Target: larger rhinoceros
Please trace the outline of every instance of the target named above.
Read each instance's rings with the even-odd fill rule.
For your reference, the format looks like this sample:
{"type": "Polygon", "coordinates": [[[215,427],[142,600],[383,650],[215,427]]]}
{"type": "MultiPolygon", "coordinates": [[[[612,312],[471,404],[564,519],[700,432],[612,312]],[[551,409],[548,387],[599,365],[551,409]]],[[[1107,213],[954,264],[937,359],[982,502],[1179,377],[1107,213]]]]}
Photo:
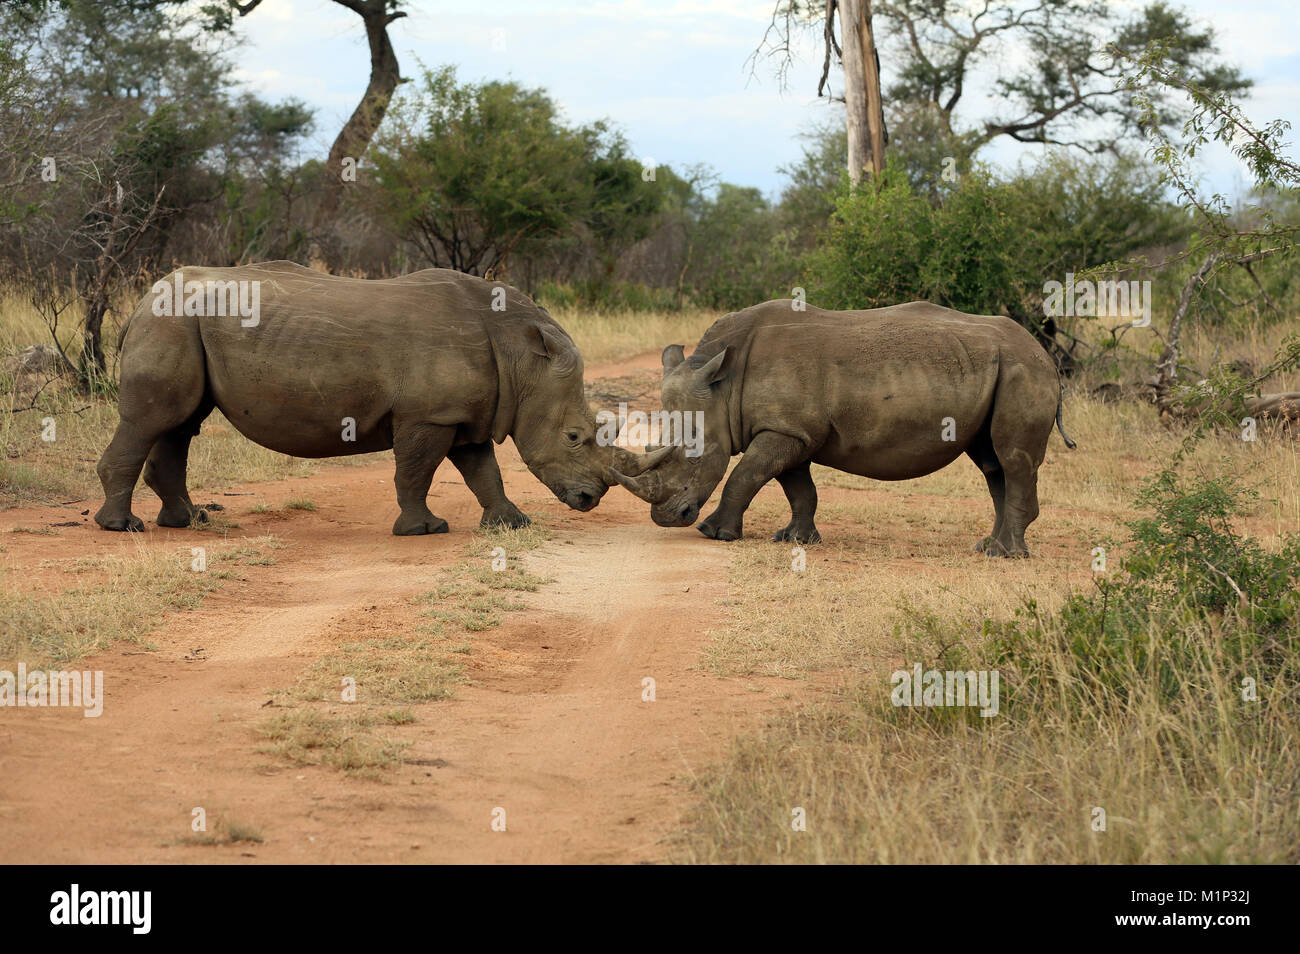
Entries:
{"type": "Polygon", "coordinates": [[[1037,475],[1054,422],[1059,429],[1061,389],[1057,369],[1027,330],[1005,317],[970,315],[922,301],[869,310],[830,311],[779,299],[724,316],[709,328],[688,360],[679,344],[663,351],[662,403],[667,412],[697,413],[703,429],[702,452],[693,459],[680,447],[639,475],[613,474],[626,488],[652,504],[652,519],[661,526],[689,526],[726,472],[732,455],[744,454],[725,485],[718,508],[697,526],[706,536],[726,541],[741,538],[743,513],[761,487],[775,477],[786,493],[793,514],[789,525],[774,535],[776,541],[815,542],[821,539],[813,521],[818,499],[810,473],[811,462],[884,481],[929,475],[966,453],[985,476],[996,513],[993,529],[975,548],[990,555],[1028,556],[1023,533],[1038,514],[1037,475]]]}
{"type": "Polygon", "coordinates": [[[520,526],[530,521],[506,496],[492,444],[511,436],[529,470],[563,502],[580,511],[592,510],[611,483],[611,464],[638,472],[652,459],[596,444],[596,421],[583,393],[582,360],[572,340],[544,310],[515,289],[449,270],[431,269],[388,280],[364,280],[326,275],[286,261],[230,268],[184,268],[159,281],[131,315],[121,338],[119,424],[97,468],[107,499],[94,518],[105,529],[139,531],[144,525],[131,511],[131,498],[143,465],[145,482],[163,500],[158,525],[177,528],[205,515],[192,504],[185,484],[189,443],[215,406],[248,439],[284,454],[312,458],[394,449],[399,514],[392,533],[406,535],[446,532],[448,524],[430,512],[426,499],[436,467],[449,456],[483,508],[482,525],[520,526]]]}

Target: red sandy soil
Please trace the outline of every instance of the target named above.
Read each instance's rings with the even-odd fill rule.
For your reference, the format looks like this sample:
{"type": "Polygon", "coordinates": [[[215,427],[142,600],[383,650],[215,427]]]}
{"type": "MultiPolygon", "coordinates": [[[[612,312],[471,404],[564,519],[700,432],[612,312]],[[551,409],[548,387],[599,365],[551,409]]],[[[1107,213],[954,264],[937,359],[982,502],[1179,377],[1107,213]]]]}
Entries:
{"type": "MultiPolygon", "coordinates": [[[[104,672],[105,704],[98,720],[69,709],[0,709],[0,863],[632,862],[665,860],[692,804],[691,777],[726,751],[735,735],[757,725],[795,685],[782,681],[778,693],[754,692],[761,679],[722,679],[697,668],[708,631],[725,623],[727,550],[689,530],[664,530],[649,523],[648,506],[615,487],[591,514],[571,513],[526,472],[509,442],[498,450],[509,496],[554,536],[525,557],[529,569],[550,579],[496,630],[466,635],[468,680],[450,700],[414,706],[415,724],[378,731],[412,743],[403,763],[377,781],[328,768],[294,766],[267,752],[256,727],[276,711],[271,693],[290,687],[311,664],[347,642],[413,633],[422,618],[414,599],[443,581],[442,568],[462,559],[481,511],[450,465],[435,475],[430,507],[452,525],[447,535],[401,538],[388,533],[396,509],[390,461],[321,469],[314,477],[196,492],[195,501],[221,500],[238,526],[229,540],[273,534],[283,543],[270,566],[245,566],[193,610],[169,615],[148,640],[157,651],[123,643],[74,667],[104,672]],[[265,841],[230,845],[187,845],[193,808],[204,807],[211,832],[222,819],[253,826],[265,841]],[[317,511],[246,512],[254,498],[279,502],[306,495],[317,511]],[[656,702],[642,702],[643,678],[655,679],[656,702]],[[496,807],[506,811],[506,831],[491,829],[496,807]]],[[[55,535],[6,534],[4,559],[24,586],[67,585],[60,561],[155,547],[187,560],[190,546],[214,545],[212,533],[156,527],[157,499],[141,486],[136,507],[148,526],[142,536],[105,533],[80,513],[101,502],[0,512],[0,530],[79,521],[55,535]]],[[[658,355],[587,370],[596,384],[638,376],[652,388],[658,355]]]]}

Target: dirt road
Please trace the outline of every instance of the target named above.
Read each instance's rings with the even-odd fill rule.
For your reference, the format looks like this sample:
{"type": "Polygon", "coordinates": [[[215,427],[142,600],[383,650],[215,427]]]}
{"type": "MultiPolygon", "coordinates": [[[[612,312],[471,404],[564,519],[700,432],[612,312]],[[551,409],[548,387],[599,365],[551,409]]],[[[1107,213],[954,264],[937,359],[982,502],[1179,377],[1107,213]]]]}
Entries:
{"type": "MultiPolygon", "coordinates": [[[[295,766],[267,753],[256,728],[274,709],[267,705],[325,653],[361,637],[413,633],[421,617],[415,598],[437,585],[443,568],[463,558],[480,509],[450,466],[435,477],[430,506],[452,526],[451,534],[398,539],[387,532],[395,510],[390,462],[325,468],[309,479],[226,488],[276,499],[310,493],[315,512],[236,513],[234,539],[274,534],[283,544],[272,565],[243,567],[195,610],[170,615],[150,638],[156,652],[125,643],[76,666],[105,672],[104,715],[93,720],[71,709],[0,710],[0,862],[630,862],[664,860],[691,804],[690,777],[772,708],[774,695],[754,693],[754,679],[724,680],[695,668],[708,630],[722,623],[728,568],[725,548],[650,524],[646,506],[616,487],[592,514],[570,513],[528,474],[508,442],[499,452],[507,490],[520,507],[555,531],[542,546],[520,557],[530,570],[550,579],[498,628],[473,635],[467,683],[449,700],[412,706],[417,721],[399,731],[411,744],[403,764],[374,781],[321,766],[295,766]],[[200,806],[212,822],[231,818],[261,834],[261,843],[190,845],[192,811],[200,806]],[[655,701],[643,701],[644,679],[654,679],[655,701]],[[504,810],[505,831],[492,830],[499,809],[504,810]]],[[[206,540],[196,531],[159,529],[151,522],[158,502],[141,489],[137,509],[148,521],[144,537],[103,533],[87,520],[54,536],[7,534],[5,560],[35,581],[68,560],[143,546],[182,553],[206,540]]],[[[82,506],[5,511],[0,530],[78,519],[82,506]]],[[[653,357],[587,372],[590,379],[652,381],[653,357]]]]}

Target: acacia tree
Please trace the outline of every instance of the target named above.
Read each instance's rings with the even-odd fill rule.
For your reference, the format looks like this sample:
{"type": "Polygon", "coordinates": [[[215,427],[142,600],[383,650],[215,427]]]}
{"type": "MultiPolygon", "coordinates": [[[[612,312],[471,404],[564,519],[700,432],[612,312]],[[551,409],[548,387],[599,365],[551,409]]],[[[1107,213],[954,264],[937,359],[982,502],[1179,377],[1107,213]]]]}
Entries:
{"type": "MultiPolygon", "coordinates": [[[[1187,116],[1186,108],[1160,84],[1148,84],[1145,92],[1153,108],[1144,107],[1124,82],[1120,56],[1139,53],[1151,42],[1162,42],[1168,59],[1190,81],[1209,91],[1237,94],[1251,85],[1238,69],[1221,63],[1213,30],[1198,29],[1187,14],[1161,0],[1154,1],[1126,18],[1123,10],[1102,0],[939,0],[874,0],[870,7],[895,80],[884,95],[895,123],[902,117],[947,137],[960,160],[1002,135],[1023,142],[1076,146],[1092,152],[1116,151],[1123,140],[1143,134],[1151,124],[1170,130],[1187,116]],[[1006,105],[1006,112],[969,123],[958,119],[974,69],[996,61],[1001,64],[992,89],[1006,105]]],[[[801,31],[816,30],[822,34],[827,68],[837,48],[832,27],[836,4],[822,0],[779,0],[757,55],[775,57],[783,83],[793,58],[791,38],[801,31]]]]}
{"type": "MultiPolygon", "coordinates": [[[[1216,385],[1188,396],[1173,394],[1178,381],[1181,325],[1193,300],[1217,275],[1230,268],[1242,268],[1263,291],[1252,265],[1266,259],[1292,259],[1300,246],[1300,226],[1277,221],[1267,204],[1234,211],[1221,194],[1203,195],[1195,178],[1194,159],[1211,141],[1224,145],[1248,168],[1258,194],[1300,191],[1300,163],[1286,153],[1290,125],[1281,119],[1257,126],[1226,91],[1206,87],[1189,75],[1182,62],[1164,43],[1153,43],[1139,53],[1123,55],[1127,74],[1124,84],[1151,131],[1152,154],[1183,202],[1195,215],[1199,234],[1177,258],[1198,263],[1184,284],[1156,364],[1155,390],[1162,409],[1168,410],[1179,397],[1201,411],[1217,406],[1220,415],[1226,403],[1213,393],[1216,385]],[[1172,134],[1163,130],[1158,114],[1169,94],[1184,96],[1191,110],[1180,130],[1172,134]]],[[[1239,400],[1253,414],[1300,418],[1300,395],[1274,395],[1288,400],[1271,402],[1250,392],[1274,373],[1300,365],[1300,342],[1291,339],[1271,366],[1246,383],[1218,380],[1218,390],[1239,400]]]]}

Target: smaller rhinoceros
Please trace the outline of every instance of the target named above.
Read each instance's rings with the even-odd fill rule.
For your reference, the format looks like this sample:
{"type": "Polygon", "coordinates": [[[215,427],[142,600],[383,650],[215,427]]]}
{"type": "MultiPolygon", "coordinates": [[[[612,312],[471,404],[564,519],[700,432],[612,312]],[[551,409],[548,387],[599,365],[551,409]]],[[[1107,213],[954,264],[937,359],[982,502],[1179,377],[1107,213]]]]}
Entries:
{"type": "Polygon", "coordinates": [[[706,537],[722,540],[740,539],[744,512],[761,487],[775,477],[791,505],[792,521],[772,539],[800,543],[820,541],[814,518],[818,498],[810,473],[811,462],[879,480],[903,480],[934,473],[965,453],[984,474],[995,507],[995,526],[975,549],[990,555],[1028,556],[1024,532],[1038,514],[1037,475],[1054,422],[1069,448],[1074,446],[1061,427],[1061,386],[1055,365],[1029,332],[1008,318],[965,314],[924,301],[861,311],[830,311],[779,299],[724,316],[709,328],[688,360],[679,344],[663,351],[662,403],[666,412],[695,413],[703,430],[702,452],[693,458],[680,447],[637,477],[614,471],[614,478],[652,506],[652,519],[661,526],[690,526],[726,472],[731,456],[744,454],[725,485],[718,508],[697,526],[706,537]]]}
{"type": "Polygon", "coordinates": [[[207,515],[190,501],[186,483],[188,445],[215,408],[247,439],[283,454],[313,458],[393,450],[399,514],[392,529],[397,536],[447,532],[448,523],[430,512],[426,502],[433,475],[445,457],[452,461],[483,508],[482,525],[522,526],[530,521],[506,496],[492,444],[511,436],[528,469],[570,508],[592,510],[612,483],[611,465],[638,473],[654,459],[596,443],[597,423],[584,395],[581,356],[569,336],[542,308],[513,288],[453,271],[432,268],[394,279],[366,280],[325,275],[287,261],[228,268],[185,268],[156,284],[130,317],[121,336],[120,424],[97,466],[106,500],[94,519],[107,530],[140,531],[144,523],[130,511],[134,487],[143,467],[145,483],[163,500],[158,525],[178,528],[207,515]]]}

